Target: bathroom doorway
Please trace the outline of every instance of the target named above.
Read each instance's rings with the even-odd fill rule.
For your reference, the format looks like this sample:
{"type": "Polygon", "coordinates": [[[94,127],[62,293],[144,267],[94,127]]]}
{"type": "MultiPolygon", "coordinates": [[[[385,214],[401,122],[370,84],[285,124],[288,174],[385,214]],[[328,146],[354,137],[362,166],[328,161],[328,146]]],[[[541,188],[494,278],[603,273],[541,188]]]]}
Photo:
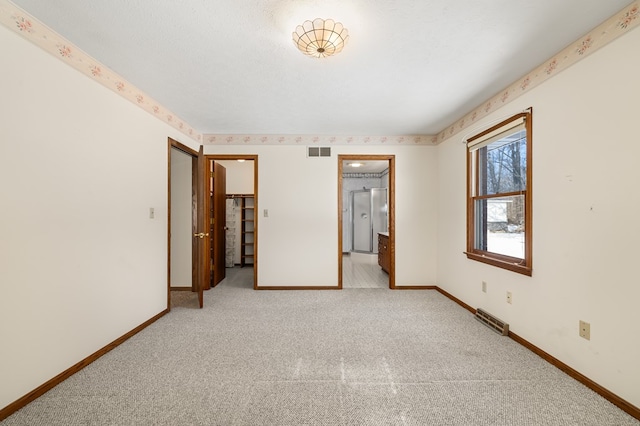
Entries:
{"type": "Polygon", "coordinates": [[[354,154],[338,156],[339,232],[339,288],[395,288],[395,155],[376,155],[354,154]]]}

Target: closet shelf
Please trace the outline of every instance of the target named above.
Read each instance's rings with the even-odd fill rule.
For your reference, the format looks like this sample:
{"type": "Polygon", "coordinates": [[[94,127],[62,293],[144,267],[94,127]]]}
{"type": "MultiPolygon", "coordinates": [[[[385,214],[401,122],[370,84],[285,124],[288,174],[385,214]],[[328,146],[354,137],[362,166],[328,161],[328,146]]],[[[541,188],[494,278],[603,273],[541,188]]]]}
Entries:
{"type": "Polygon", "coordinates": [[[253,194],[244,194],[241,198],[241,267],[253,265],[254,263],[253,259],[254,243],[255,199],[253,194]]]}

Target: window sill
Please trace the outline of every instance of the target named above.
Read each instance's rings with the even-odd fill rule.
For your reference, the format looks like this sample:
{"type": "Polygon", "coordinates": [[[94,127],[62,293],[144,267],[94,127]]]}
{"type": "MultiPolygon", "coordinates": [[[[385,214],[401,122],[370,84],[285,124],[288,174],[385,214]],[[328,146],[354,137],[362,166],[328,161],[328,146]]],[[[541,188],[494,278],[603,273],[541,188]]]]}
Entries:
{"type": "Polygon", "coordinates": [[[488,255],[469,252],[463,252],[466,254],[467,258],[473,260],[487,264],[528,276],[532,276],[532,268],[512,261],[502,259],[488,255]]]}

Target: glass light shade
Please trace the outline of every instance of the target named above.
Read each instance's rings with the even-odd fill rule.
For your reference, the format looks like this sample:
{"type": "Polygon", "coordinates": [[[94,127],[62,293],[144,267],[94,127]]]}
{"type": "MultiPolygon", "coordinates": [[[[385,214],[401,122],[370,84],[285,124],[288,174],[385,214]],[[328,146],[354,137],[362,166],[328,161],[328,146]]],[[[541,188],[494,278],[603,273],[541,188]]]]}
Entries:
{"type": "Polygon", "coordinates": [[[331,56],[341,51],[348,40],[348,31],[341,23],[337,23],[330,19],[325,20],[318,18],[313,21],[306,21],[301,25],[297,26],[295,32],[292,34],[294,42],[300,51],[309,56],[318,58],[331,56]]]}

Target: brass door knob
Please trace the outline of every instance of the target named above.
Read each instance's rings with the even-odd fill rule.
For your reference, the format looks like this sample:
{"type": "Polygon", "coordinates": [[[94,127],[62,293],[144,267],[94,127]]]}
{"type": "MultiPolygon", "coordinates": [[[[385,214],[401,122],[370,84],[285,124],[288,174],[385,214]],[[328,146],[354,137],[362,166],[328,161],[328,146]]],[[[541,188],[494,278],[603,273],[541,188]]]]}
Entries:
{"type": "Polygon", "coordinates": [[[201,239],[205,237],[205,236],[209,236],[209,233],[205,233],[202,232],[198,233],[192,235],[195,237],[199,237],[201,239]]]}

